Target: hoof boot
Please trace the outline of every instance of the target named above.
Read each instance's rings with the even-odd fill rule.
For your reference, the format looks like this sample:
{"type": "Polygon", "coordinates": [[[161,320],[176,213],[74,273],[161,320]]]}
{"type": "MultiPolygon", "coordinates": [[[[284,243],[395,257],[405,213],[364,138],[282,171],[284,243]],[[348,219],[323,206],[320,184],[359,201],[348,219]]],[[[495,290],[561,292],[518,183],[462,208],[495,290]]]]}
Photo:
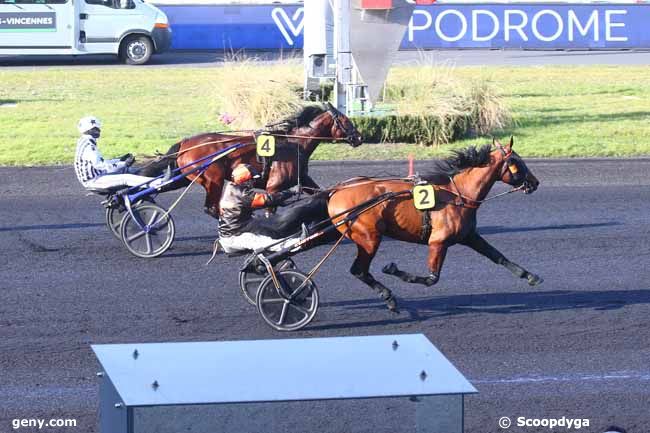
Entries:
{"type": "Polygon", "coordinates": [[[530,274],[530,272],[527,277],[528,284],[531,286],[536,286],[541,284],[544,280],[539,276],[534,274],[530,274]]]}

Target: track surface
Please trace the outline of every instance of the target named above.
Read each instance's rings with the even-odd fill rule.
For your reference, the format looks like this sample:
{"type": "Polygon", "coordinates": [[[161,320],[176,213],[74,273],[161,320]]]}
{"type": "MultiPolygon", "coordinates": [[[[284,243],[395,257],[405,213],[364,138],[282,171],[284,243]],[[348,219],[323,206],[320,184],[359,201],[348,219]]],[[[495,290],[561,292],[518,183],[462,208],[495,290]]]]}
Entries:
{"type": "MultiPolygon", "coordinates": [[[[367,288],[347,273],[355,252],[352,244],[344,245],[316,279],[321,289],[322,307],[315,321],[303,333],[279,334],[269,329],[238,293],[235,269],[240,260],[219,257],[216,264],[205,266],[215,234],[213,221],[202,213],[202,192],[191,193],[175,215],[178,231],[174,249],[158,260],[147,261],[131,257],[103,226],[99,197],[84,195],[71,168],[0,168],[0,432],[11,432],[11,418],[77,418],[80,427],[65,431],[96,432],[98,384],[94,374],[99,368],[89,346],[93,343],[108,343],[286,338],[423,332],[481,391],[466,399],[466,431],[472,433],[498,432],[497,420],[503,416],[588,418],[592,427],[580,431],[599,432],[612,423],[628,428],[628,432],[646,432],[650,421],[650,269],[650,160],[590,161],[535,161],[528,163],[543,184],[531,197],[519,193],[483,206],[479,215],[480,231],[508,257],[547,279],[542,286],[531,288],[504,270],[463,247],[451,248],[439,284],[431,288],[412,286],[380,273],[381,266],[392,260],[412,271],[425,274],[426,248],[386,240],[372,271],[398,295],[403,314],[393,317],[367,288]]],[[[332,417],[331,408],[305,403],[302,410],[317,413],[294,431],[364,431],[412,432],[412,411],[374,400],[363,413],[343,404],[332,417]]],[[[312,165],[312,174],[323,186],[359,174],[405,174],[405,162],[386,163],[345,163],[312,165]]],[[[325,253],[321,248],[297,258],[306,267],[325,253]]],[[[288,430],[279,414],[275,423],[261,425],[264,432],[288,430]]],[[[538,431],[513,427],[509,431],[538,431]]],[[[161,199],[170,202],[173,193],[161,199]]]]}
{"type": "MultiPolygon", "coordinates": [[[[394,62],[400,65],[415,65],[432,63],[449,64],[460,66],[529,66],[554,65],[650,65],[650,52],[646,51],[559,51],[507,50],[432,50],[430,51],[399,51],[394,62]]],[[[60,66],[87,67],[104,67],[133,68],[119,62],[115,56],[101,55],[97,56],[79,56],[75,58],[71,56],[0,56],[0,65],[6,68],[31,69],[35,66],[44,67],[60,66]]],[[[153,56],[149,64],[139,67],[154,68],[175,66],[198,67],[213,67],[224,62],[224,53],[220,51],[176,51],[153,56]]],[[[281,58],[295,58],[301,62],[302,51],[283,53],[264,51],[251,51],[244,54],[259,61],[275,61],[281,58]]],[[[238,53],[239,57],[244,53],[238,53]]]]}

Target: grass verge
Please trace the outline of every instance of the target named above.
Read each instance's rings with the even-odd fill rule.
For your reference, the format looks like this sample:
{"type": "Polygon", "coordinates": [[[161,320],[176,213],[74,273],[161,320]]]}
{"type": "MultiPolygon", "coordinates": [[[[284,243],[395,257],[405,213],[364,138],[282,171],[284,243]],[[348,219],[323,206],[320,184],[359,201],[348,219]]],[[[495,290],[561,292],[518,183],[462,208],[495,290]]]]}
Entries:
{"type": "MultiPolygon", "coordinates": [[[[0,70],[0,165],[28,165],[70,163],[73,159],[77,134],[75,126],[78,119],[87,114],[96,115],[105,123],[100,147],[107,156],[125,153],[150,154],[156,149],[165,150],[182,137],[205,131],[225,129],[218,119],[224,108],[220,93],[230,84],[225,68],[97,68],[46,68],[30,70],[0,70]]],[[[494,132],[499,136],[516,135],[516,149],[524,156],[548,157],[617,156],[650,155],[650,70],[646,67],[612,66],[516,67],[454,68],[454,73],[465,80],[487,80],[498,90],[514,121],[513,126],[494,132]]],[[[412,153],[422,158],[440,155],[446,148],[488,142],[488,136],[455,141],[450,145],[436,147],[390,144],[367,145],[354,149],[342,144],[323,144],[314,156],[318,159],[381,159],[402,158],[412,153]]],[[[394,68],[391,76],[407,81],[422,73],[422,68],[394,68]]],[[[300,66],[296,65],[287,74],[300,74],[300,66]]]]}

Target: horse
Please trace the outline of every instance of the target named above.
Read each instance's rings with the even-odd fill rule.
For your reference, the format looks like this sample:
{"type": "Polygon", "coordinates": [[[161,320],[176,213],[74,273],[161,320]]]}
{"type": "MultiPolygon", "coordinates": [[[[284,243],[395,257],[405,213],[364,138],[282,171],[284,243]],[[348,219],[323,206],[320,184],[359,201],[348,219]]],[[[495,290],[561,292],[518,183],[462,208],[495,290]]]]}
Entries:
{"type": "MultiPolygon", "coordinates": [[[[236,135],[221,133],[206,133],[187,138],[173,145],[161,159],[144,168],[139,174],[152,177],[160,175],[169,167],[173,169],[187,165],[186,171],[191,171],[193,162],[236,143],[250,144],[213,163],[196,181],[206,189],[205,212],[215,218],[219,218],[219,202],[225,180],[231,176],[232,169],[239,164],[243,163],[251,165],[264,175],[256,186],[267,190],[270,194],[292,187],[300,182],[306,191],[317,191],[319,187],[308,174],[308,163],[312,154],[322,141],[331,140],[342,140],[354,147],[362,145],[362,137],[349,118],[328,103],[324,107],[309,105],[294,115],[272,126],[266,133],[278,137],[275,155],[266,163],[256,156],[256,134],[236,135]]],[[[197,174],[190,174],[184,183],[174,184],[171,189],[179,188],[194,180],[197,174]]]]}
{"type": "Polygon", "coordinates": [[[350,270],[353,275],[378,293],[391,311],[398,312],[396,300],[391,291],[375,279],[368,270],[384,235],[401,241],[428,245],[428,276],[418,276],[399,269],[396,263],[391,263],[382,268],[383,273],[395,276],[406,282],[431,286],[438,282],[447,250],[451,245],[458,244],[467,246],[496,263],[505,267],[516,276],[527,280],[529,285],[534,286],[542,283],[543,279],[509,260],[478,234],[476,218],[478,207],[485,201],[490,190],[497,181],[513,186],[513,190],[522,190],[527,194],[534,192],[540,183],[517,153],[513,151],[513,138],[506,147],[494,140],[493,144],[453,152],[449,158],[435,161],[431,172],[422,176],[421,179],[434,185],[436,199],[434,209],[420,212],[414,205],[413,195],[409,191],[413,189],[413,181],[408,180],[362,179],[342,186],[331,193],[328,205],[328,213],[334,224],[348,215],[347,210],[387,193],[398,193],[394,199],[387,200],[361,214],[352,222],[338,226],[338,231],[357,245],[357,255],[350,270]]]}

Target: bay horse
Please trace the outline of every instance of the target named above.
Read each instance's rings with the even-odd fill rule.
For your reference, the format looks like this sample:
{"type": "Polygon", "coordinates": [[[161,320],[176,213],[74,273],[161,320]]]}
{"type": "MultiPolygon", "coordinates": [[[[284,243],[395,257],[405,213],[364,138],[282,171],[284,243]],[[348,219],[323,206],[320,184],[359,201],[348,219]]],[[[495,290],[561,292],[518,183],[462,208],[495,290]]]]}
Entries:
{"type": "MultiPolygon", "coordinates": [[[[300,182],[307,191],[320,189],[314,180],[308,176],[308,163],[311,155],[322,141],[333,140],[347,141],[353,148],[362,144],[362,138],[350,119],[329,103],[323,106],[309,105],[294,115],[276,124],[266,132],[277,137],[276,154],[272,157],[266,178],[256,185],[272,193],[289,188],[300,182]]],[[[213,163],[196,182],[202,185],[206,191],[205,212],[215,218],[219,218],[219,203],[225,179],[230,179],[232,169],[239,164],[244,163],[253,166],[262,174],[265,165],[257,158],[255,133],[251,133],[244,135],[236,135],[224,133],[206,133],[184,139],[171,147],[164,157],[144,168],[139,174],[152,177],[162,174],[169,166],[173,169],[184,166],[236,143],[251,144],[213,163]]],[[[174,185],[172,189],[186,185],[197,176],[189,175],[185,183],[174,185]]],[[[190,166],[185,169],[189,171],[195,166],[190,166]]]]}
{"type": "Polygon", "coordinates": [[[542,283],[542,278],[513,263],[478,234],[476,218],[478,208],[485,200],[490,190],[498,180],[530,194],[538,188],[539,182],[513,148],[513,138],[506,147],[494,140],[493,144],[453,152],[452,156],[446,159],[435,161],[432,171],[421,178],[435,186],[436,206],[430,211],[420,211],[415,208],[412,195],[407,192],[413,189],[413,182],[406,179],[402,180],[362,179],[335,190],[329,198],[328,213],[335,223],[347,215],[345,211],[383,194],[406,192],[393,199],[384,202],[359,215],[352,223],[338,227],[339,232],[345,235],[357,245],[357,255],[350,270],[354,276],[379,293],[391,311],[397,311],[397,303],[391,291],[375,279],[368,270],[384,235],[402,241],[428,245],[428,276],[416,276],[400,269],[394,262],[381,269],[383,273],[396,276],[406,282],[432,286],[438,282],[447,250],[451,245],[458,244],[467,246],[498,264],[504,266],[517,277],[525,279],[531,287],[542,283]]]}

